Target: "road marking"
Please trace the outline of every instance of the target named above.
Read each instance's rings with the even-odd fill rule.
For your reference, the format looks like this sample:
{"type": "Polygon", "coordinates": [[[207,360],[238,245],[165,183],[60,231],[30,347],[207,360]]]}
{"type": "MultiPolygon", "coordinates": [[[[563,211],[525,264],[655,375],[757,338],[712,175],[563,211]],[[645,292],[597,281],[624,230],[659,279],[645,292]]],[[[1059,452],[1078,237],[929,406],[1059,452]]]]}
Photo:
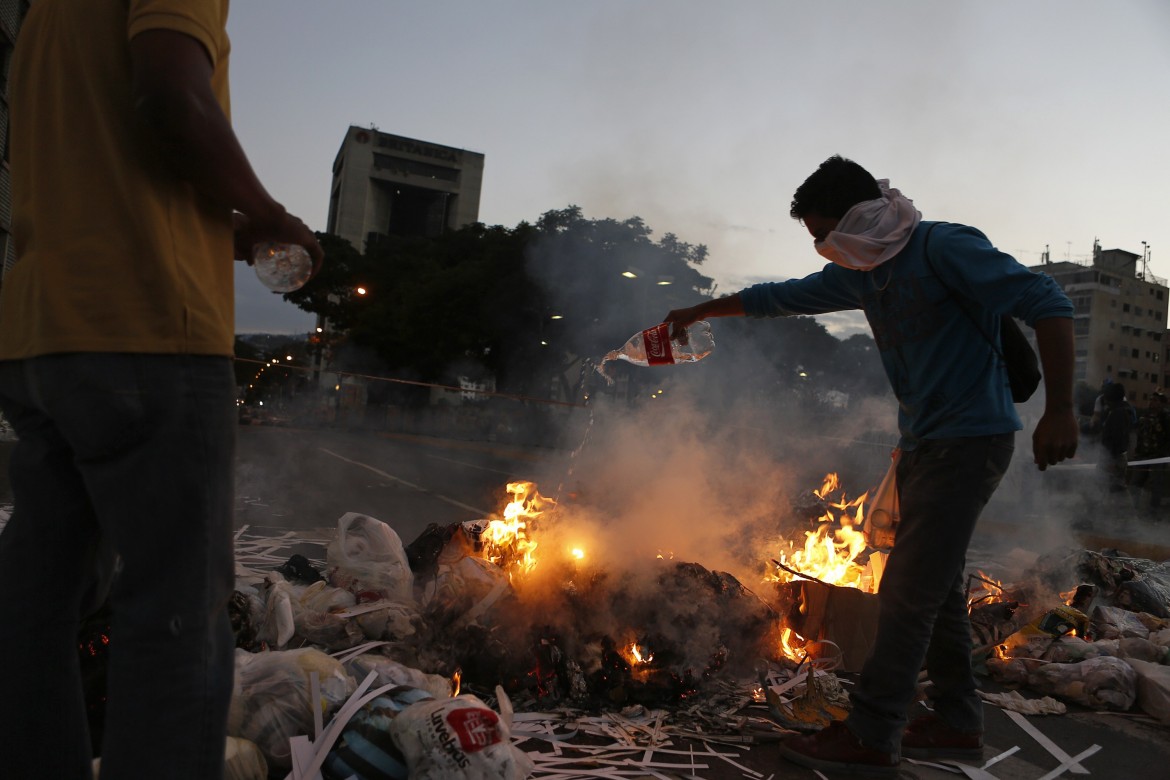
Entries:
{"type": "Polygon", "coordinates": [[[501,474],[514,479],[515,477],[514,472],[501,470],[461,461],[434,455],[428,455],[425,457],[470,468],[501,474]]]}
{"type": "Polygon", "coordinates": [[[477,514],[481,517],[486,517],[492,513],[460,502],[425,488],[392,475],[368,464],[347,458],[326,448],[319,448],[323,452],[343,461],[366,469],[385,478],[418,491],[432,496],[447,503],[477,514]]]}

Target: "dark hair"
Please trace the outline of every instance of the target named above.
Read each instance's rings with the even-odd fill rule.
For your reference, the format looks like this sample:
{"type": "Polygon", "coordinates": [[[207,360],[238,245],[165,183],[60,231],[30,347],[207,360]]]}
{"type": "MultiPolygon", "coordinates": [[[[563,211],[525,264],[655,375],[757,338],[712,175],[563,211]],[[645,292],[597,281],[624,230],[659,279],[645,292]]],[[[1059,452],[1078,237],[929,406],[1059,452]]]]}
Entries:
{"type": "Polygon", "coordinates": [[[840,218],[853,206],[860,202],[881,198],[881,191],[874,177],[860,165],[836,154],[824,161],[795,191],[790,212],[791,218],[799,220],[810,214],[831,218],[840,218]]]}
{"type": "Polygon", "coordinates": [[[1114,382],[1107,386],[1103,392],[1104,401],[1110,403],[1119,403],[1123,401],[1125,397],[1125,388],[1122,384],[1114,382]]]}

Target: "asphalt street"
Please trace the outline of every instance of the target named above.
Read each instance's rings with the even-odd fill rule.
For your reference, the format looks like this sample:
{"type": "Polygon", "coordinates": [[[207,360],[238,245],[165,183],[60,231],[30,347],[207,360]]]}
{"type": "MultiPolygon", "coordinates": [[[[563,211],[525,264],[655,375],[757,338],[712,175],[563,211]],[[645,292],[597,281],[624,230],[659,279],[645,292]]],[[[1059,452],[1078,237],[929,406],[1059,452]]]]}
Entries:
{"type": "Polygon", "coordinates": [[[347,512],[360,512],[389,524],[407,545],[431,523],[443,525],[482,518],[502,508],[508,481],[533,480],[557,454],[485,444],[359,432],[262,426],[241,426],[238,441],[236,480],[236,526],[300,530],[336,528],[337,519],[347,512]]]}

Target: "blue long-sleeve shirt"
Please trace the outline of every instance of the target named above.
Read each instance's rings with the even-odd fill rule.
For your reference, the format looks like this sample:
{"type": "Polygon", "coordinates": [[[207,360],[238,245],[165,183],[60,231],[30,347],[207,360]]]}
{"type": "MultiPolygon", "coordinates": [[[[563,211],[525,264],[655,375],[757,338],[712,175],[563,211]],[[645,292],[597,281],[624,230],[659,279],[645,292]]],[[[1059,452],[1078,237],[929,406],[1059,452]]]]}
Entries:
{"type": "Polygon", "coordinates": [[[1031,272],[1009,255],[996,249],[978,229],[957,224],[922,222],[905,248],[889,261],[870,271],[851,270],[832,264],[803,279],[754,285],[740,292],[745,314],[751,317],[806,315],[853,309],[863,310],[872,330],[886,373],[899,403],[900,448],[913,449],[919,440],[998,434],[1022,429],[1011,396],[1005,365],[987,340],[999,342],[1000,316],[1007,313],[1031,326],[1040,319],[1073,316],[1073,304],[1049,275],[1031,272]],[[931,267],[927,265],[924,249],[928,230],[931,267]],[[962,301],[967,313],[960,309],[947,287],[962,301]]]}

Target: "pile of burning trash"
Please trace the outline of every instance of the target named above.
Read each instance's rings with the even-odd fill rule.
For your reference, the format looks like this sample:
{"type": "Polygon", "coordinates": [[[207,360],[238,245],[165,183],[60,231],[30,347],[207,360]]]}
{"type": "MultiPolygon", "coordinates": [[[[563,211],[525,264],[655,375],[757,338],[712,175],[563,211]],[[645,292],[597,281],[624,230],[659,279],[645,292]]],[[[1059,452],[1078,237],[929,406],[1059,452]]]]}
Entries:
{"type": "Polygon", "coordinates": [[[406,546],[387,523],[355,512],[340,517],[322,563],[296,554],[281,561],[272,554],[292,538],[237,537],[237,588],[230,606],[237,643],[236,683],[229,723],[229,735],[254,748],[270,773],[310,778],[319,769],[325,777],[478,777],[478,764],[493,777],[525,777],[531,772],[531,761],[509,741],[513,697],[526,706],[567,707],[593,712],[641,706],[683,706],[707,683],[725,673],[754,674],[760,658],[775,656],[777,614],[730,575],[658,554],[633,572],[593,564],[579,541],[557,531],[555,502],[540,495],[532,483],[512,483],[506,488],[511,499],[498,516],[442,527],[432,525],[406,546]]]}
{"type": "MultiPolygon", "coordinates": [[[[498,515],[472,522],[430,527],[405,546],[389,524],[353,512],[340,518],[322,563],[297,555],[279,561],[273,554],[287,539],[237,538],[238,585],[231,607],[238,648],[230,734],[255,745],[271,770],[301,772],[308,764],[323,768],[325,777],[349,777],[358,752],[373,745],[420,777],[416,759],[403,755],[402,714],[423,706],[464,706],[469,700],[492,725],[490,743],[505,745],[512,700],[527,708],[604,712],[639,707],[681,710],[714,691],[725,692],[730,679],[751,684],[738,703],[764,705],[764,687],[791,681],[785,690],[812,690],[842,705],[846,697],[823,664],[803,682],[793,674],[812,649],[840,646],[819,636],[804,640],[798,631],[811,629],[786,591],[839,580],[876,590],[879,552],[858,565],[864,539],[851,525],[860,518],[861,500],[846,502],[832,474],[800,510],[807,529],[799,541],[774,538],[759,566],[759,597],[733,576],[658,550],[630,568],[589,550],[578,516],[568,523],[561,508],[525,481],[507,485],[508,502],[498,515]],[[351,724],[323,756],[322,723],[335,722],[353,699],[360,680],[387,690],[349,715],[351,724]],[[298,758],[298,740],[310,736],[313,754],[298,758]],[[496,702],[498,714],[483,702],[496,702]]],[[[526,766],[522,752],[499,751],[503,776],[523,776],[526,766]]],[[[430,748],[441,753],[460,741],[450,733],[430,748]]],[[[864,655],[864,646],[842,642],[852,654],[864,655]]],[[[768,702],[781,711],[786,698],[768,702]]]]}
{"type": "MultiPolygon", "coordinates": [[[[405,546],[390,525],[363,514],[345,514],[330,538],[237,536],[237,586],[231,609],[238,650],[230,721],[229,778],[359,778],[526,777],[533,772],[532,757],[514,746],[515,711],[654,712],[654,738],[662,739],[664,712],[701,714],[711,695],[725,696],[727,713],[765,707],[767,718],[729,717],[729,727],[775,738],[786,730],[811,730],[847,713],[849,674],[859,671],[873,637],[885,553],[867,546],[863,527],[866,496],[848,499],[833,474],[821,486],[792,502],[797,531],[763,543],[750,591],[734,576],[658,552],[627,568],[589,549],[575,516],[524,481],[507,485],[508,503],[497,516],[443,527],[432,525],[405,546]],[[323,561],[286,553],[293,543],[327,550],[323,561]]],[[[1027,580],[1008,587],[979,571],[969,577],[970,613],[977,655],[995,681],[1042,695],[1043,699],[989,695],[988,700],[1019,711],[1054,712],[1071,703],[1097,709],[1140,710],[1167,724],[1170,716],[1170,565],[1126,557],[1119,553],[1073,550],[1037,559],[1027,580]]],[[[88,654],[101,655],[101,632],[88,637],[88,654]]]]}

